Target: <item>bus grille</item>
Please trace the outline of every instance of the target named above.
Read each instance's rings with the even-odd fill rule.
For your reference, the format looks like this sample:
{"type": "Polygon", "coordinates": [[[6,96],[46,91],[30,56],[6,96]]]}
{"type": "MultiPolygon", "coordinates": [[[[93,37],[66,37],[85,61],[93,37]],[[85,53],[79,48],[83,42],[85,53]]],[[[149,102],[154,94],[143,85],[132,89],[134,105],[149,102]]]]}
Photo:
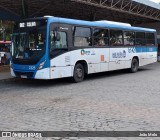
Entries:
{"type": "Polygon", "coordinates": [[[21,72],[15,71],[15,73],[17,77],[26,76],[28,78],[33,78],[34,73],[32,72],[21,72]]]}

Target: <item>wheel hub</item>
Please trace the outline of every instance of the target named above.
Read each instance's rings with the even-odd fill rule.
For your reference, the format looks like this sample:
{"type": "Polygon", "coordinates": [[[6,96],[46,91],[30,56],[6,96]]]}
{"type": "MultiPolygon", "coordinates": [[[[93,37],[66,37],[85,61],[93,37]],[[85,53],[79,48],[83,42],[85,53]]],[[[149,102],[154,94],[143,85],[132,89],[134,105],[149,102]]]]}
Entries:
{"type": "Polygon", "coordinates": [[[79,78],[82,77],[83,73],[82,75],[82,69],[81,68],[77,68],[77,69],[76,73],[79,78]]]}

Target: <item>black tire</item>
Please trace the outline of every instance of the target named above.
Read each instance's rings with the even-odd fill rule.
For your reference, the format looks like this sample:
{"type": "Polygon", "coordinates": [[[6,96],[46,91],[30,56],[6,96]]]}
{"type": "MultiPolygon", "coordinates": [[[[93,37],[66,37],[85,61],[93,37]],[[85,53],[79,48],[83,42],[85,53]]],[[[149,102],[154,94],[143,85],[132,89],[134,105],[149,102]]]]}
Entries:
{"type": "Polygon", "coordinates": [[[130,70],[132,73],[136,73],[137,72],[139,67],[139,63],[137,59],[135,58],[132,59],[131,68],[130,70]]]}
{"type": "Polygon", "coordinates": [[[82,64],[81,63],[77,63],[74,68],[73,77],[72,76],[72,81],[76,83],[83,81],[84,77],[84,68],[82,64]]]}

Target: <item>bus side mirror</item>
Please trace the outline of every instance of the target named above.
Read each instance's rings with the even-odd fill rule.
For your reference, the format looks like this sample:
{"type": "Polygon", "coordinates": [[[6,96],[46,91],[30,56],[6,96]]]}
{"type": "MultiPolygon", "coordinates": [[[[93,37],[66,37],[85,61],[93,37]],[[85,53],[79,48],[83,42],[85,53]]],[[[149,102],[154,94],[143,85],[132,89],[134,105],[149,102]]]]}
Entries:
{"type": "Polygon", "coordinates": [[[60,41],[60,33],[57,32],[56,37],[56,41],[60,41]]]}
{"type": "Polygon", "coordinates": [[[59,32],[55,31],[51,31],[51,40],[54,41],[60,41],[60,36],[59,32]]]}

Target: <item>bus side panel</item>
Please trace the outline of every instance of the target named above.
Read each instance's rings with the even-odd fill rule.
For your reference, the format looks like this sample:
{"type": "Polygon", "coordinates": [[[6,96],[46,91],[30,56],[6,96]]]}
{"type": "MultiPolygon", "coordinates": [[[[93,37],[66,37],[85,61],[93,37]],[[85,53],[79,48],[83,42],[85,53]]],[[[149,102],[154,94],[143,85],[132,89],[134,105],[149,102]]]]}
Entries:
{"type": "Polygon", "coordinates": [[[54,79],[66,77],[71,77],[72,76],[73,66],[69,66],[63,67],[64,66],[60,66],[58,67],[54,67],[50,68],[51,78],[52,79],[54,79]]]}
{"type": "Polygon", "coordinates": [[[67,52],[65,53],[60,55],[50,60],[50,75],[51,79],[53,79],[65,77],[69,77],[73,75],[72,72],[73,74],[73,66],[71,66],[70,53],[71,52],[67,52]]]}
{"type": "Polygon", "coordinates": [[[101,49],[100,56],[100,68],[101,72],[106,71],[110,70],[109,69],[109,48],[103,48],[105,49],[101,49]]]}
{"type": "Polygon", "coordinates": [[[38,70],[36,73],[34,78],[37,79],[50,79],[50,68],[43,68],[45,69],[38,70]]]}
{"type": "Polygon", "coordinates": [[[148,64],[153,63],[157,61],[157,47],[155,46],[149,46],[151,47],[147,46],[138,46],[136,47],[135,48],[137,57],[138,55],[139,61],[139,66],[143,66],[148,64]]]}
{"type": "Polygon", "coordinates": [[[152,63],[157,62],[157,47],[155,46],[148,46],[147,49],[147,64],[148,64],[152,63]]]}
{"type": "Polygon", "coordinates": [[[88,48],[84,49],[80,49],[72,51],[71,52],[71,65],[73,65],[73,66],[79,61],[85,61],[87,63],[88,69],[88,74],[93,73],[101,72],[102,71],[106,71],[108,70],[109,54],[108,49],[104,48],[88,48]]]}
{"type": "Polygon", "coordinates": [[[90,57],[86,57],[86,61],[87,60],[89,64],[88,67],[89,65],[89,69],[88,73],[95,73],[99,72],[108,71],[109,57],[109,49],[107,48],[98,48],[94,49],[90,49],[91,52],[90,57]]]}
{"type": "Polygon", "coordinates": [[[129,61],[130,57],[130,56],[128,52],[128,48],[110,48],[110,56],[109,60],[110,58],[109,63],[109,70],[112,71],[110,70],[124,69],[125,67],[125,61],[129,61]]]}
{"type": "Polygon", "coordinates": [[[134,56],[138,56],[139,60],[139,66],[143,66],[147,64],[147,50],[146,46],[135,46],[137,47],[133,47],[135,51],[134,54],[134,56]]]}

